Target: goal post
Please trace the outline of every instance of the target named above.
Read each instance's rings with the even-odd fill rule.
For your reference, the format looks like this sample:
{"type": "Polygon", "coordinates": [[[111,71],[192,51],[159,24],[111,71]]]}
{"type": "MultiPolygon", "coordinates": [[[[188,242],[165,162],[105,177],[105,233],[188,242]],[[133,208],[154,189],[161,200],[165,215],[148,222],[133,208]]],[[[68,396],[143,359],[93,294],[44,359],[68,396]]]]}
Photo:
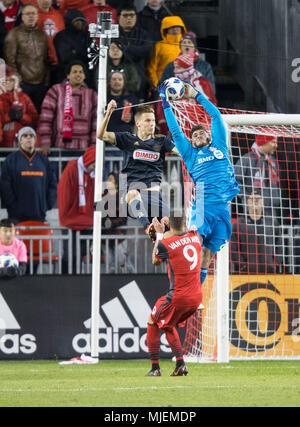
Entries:
{"type": "MultiPolygon", "coordinates": [[[[192,362],[217,362],[226,363],[231,360],[300,359],[300,222],[299,218],[300,170],[300,115],[265,113],[224,109],[220,108],[228,136],[229,154],[241,188],[241,193],[232,203],[232,218],[233,234],[230,243],[225,245],[215,258],[203,287],[203,301],[204,309],[188,320],[184,344],[185,357],[192,362]],[[256,157],[260,137],[267,137],[266,142],[275,138],[277,143],[273,154],[264,155],[265,163],[256,157]],[[250,208],[255,196],[262,206],[256,206],[257,216],[250,215],[250,208]]],[[[180,126],[189,139],[191,126],[202,122],[210,131],[210,118],[201,106],[193,100],[181,100],[171,104],[180,126]]],[[[191,181],[190,175],[183,164],[183,181],[191,181]]],[[[188,209],[189,194],[185,202],[188,209]]]]}

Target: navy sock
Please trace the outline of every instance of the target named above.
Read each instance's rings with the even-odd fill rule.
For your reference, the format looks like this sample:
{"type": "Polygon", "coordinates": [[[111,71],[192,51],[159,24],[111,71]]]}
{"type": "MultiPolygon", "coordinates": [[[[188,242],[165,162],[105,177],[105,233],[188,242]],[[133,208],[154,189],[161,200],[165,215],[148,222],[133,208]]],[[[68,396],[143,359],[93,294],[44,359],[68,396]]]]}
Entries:
{"type": "Polygon", "coordinates": [[[208,268],[201,268],[201,272],[200,276],[201,286],[202,286],[206,278],[208,272],[208,268]]]}

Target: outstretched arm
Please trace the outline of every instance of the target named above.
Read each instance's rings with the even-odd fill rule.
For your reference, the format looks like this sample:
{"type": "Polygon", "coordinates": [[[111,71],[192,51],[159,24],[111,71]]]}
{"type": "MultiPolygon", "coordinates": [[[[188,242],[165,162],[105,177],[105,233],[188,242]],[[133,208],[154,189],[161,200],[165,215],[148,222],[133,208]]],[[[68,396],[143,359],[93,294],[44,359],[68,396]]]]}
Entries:
{"type": "Polygon", "coordinates": [[[166,87],[163,83],[159,88],[160,96],[162,100],[162,106],[164,110],[164,114],[167,122],[168,127],[172,135],[173,140],[178,151],[185,163],[191,160],[193,148],[191,144],[184,134],[177,121],[172,110],[168,101],[168,95],[166,87]]]}
{"type": "Polygon", "coordinates": [[[113,112],[117,107],[115,100],[112,100],[108,105],[106,114],[105,115],[104,119],[100,125],[97,134],[97,138],[105,142],[107,142],[113,145],[116,145],[116,140],[115,133],[113,132],[107,132],[107,129],[109,121],[113,112]]]}
{"type": "Polygon", "coordinates": [[[220,112],[217,107],[213,104],[203,95],[199,92],[190,84],[185,82],[185,93],[183,98],[195,98],[199,104],[203,105],[202,106],[211,117],[211,127],[212,145],[222,150],[228,150],[227,143],[226,131],[224,123],[220,112]]]}

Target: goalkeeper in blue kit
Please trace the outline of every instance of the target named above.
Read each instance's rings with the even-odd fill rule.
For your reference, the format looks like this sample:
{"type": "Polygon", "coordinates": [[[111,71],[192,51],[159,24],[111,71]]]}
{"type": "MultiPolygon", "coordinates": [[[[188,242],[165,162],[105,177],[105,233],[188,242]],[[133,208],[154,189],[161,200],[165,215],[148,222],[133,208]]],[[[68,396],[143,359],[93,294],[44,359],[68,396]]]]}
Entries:
{"type": "Polygon", "coordinates": [[[159,88],[159,93],[162,101],[165,117],[175,145],[195,185],[195,195],[190,214],[189,226],[196,226],[198,232],[203,238],[201,266],[201,286],[205,280],[209,266],[215,254],[230,240],[232,232],[230,208],[230,203],[240,191],[238,184],[235,178],[232,164],[229,158],[229,151],[227,145],[226,130],[219,110],[204,96],[188,83],[184,83],[185,87],[184,98],[194,98],[206,111],[211,117],[211,132],[210,134],[202,124],[195,125],[191,130],[191,142],[187,139],[177,122],[169,103],[167,86],[164,82],[159,88]]]}

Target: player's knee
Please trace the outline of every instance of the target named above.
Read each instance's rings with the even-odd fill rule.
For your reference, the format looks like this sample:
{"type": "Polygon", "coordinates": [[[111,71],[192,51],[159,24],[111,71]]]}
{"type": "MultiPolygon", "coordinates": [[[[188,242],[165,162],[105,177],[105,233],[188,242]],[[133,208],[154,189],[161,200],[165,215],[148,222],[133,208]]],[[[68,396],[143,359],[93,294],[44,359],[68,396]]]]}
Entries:
{"type": "Polygon", "coordinates": [[[130,190],[126,195],[126,201],[128,205],[132,200],[141,200],[140,194],[139,191],[135,190],[130,190]]]}
{"type": "Polygon", "coordinates": [[[201,256],[201,267],[204,268],[209,268],[209,266],[214,256],[214,253],[209,249],[205,247],[202,247],[201,256]]]}

